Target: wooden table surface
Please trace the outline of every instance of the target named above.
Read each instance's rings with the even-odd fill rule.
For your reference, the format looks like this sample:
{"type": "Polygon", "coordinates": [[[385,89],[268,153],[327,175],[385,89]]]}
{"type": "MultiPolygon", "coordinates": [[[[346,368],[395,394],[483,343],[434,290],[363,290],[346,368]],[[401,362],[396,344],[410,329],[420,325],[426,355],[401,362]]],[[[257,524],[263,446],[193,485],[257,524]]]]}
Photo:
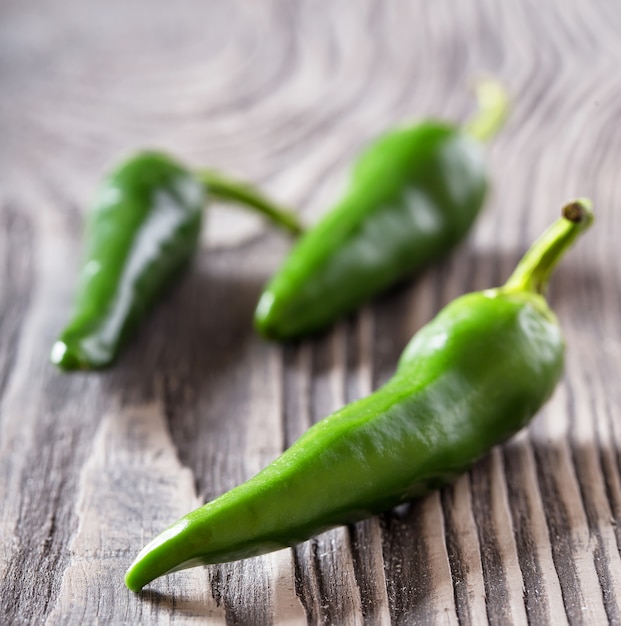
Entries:
{"type": "Polygon", "coordinates": [[[3,0],[0,15],[0,623],[103,624],[231,623],[400,624],[584,624],[621,623],[621,384],[621,230],[615,217],[621,198],[621,4],[612,0],[318,1],[153,1],[3,0]],[[473,109],[471,82],[483,72],[505,82],[514,101],[510,121],[488,150],[493,187],[484,212],[466,241],[448,258],[387,293],[322,337],[283,347],[257,338],[250,323],[260,287],[281,262],[291,242],[254,216],[216,206],[210,210],[200,253],[191,271],[150,318],[115,367],[101,373],[63,375],[47,362],[49,349],[68,316],[80,261],[82,224],[97,183],[115,160],[144,146],[165,149],[192,164],[206,164],[255,181],[311,223],[336,200],[354,156],[367,141],[391,125],[430,115],[463,121],[473,109]],[[346,402],[369,393],[388,378],[407,339],[445,304],[464,292],[501,284],[529,243],[559,214],[562,203],[576,195],[593,197],[598,224],[567,257],[553,279],[550,298],[564,329],[568,345],[565,377],[554,396],[526,431],[490,454],[451,487],[394,512],[325,534],[296,548],[237,563],[189,570],[161,579],[136,596],[123,586],[124,571],[143,544],[179,516],[257,472],[313,423],[346,402]]]}

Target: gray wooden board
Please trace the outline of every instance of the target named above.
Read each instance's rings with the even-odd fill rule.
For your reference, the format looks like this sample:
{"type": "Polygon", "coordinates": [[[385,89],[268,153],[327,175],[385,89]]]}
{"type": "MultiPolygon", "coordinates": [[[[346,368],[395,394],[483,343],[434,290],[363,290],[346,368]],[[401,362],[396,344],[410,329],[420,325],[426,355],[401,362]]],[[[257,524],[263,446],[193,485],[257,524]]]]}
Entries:
{"type": "Polygon", "coordinates": [[[618,210],[621,199],[621,4],[613,0],[318,1],[79,2],[75,0],[3,0],[0,13],[0,623],[104,623],[283,623],[596,624],[621,622],[621,414],[621,275],[618,210]],[[471,81],[481,74],[493,74],[506,83],[515,103],[507,126],[488,148],[493,187],[484,212],[467,241],[449,257],[382,296],[320,338],[285,347],[260,340],[251,329],[252,310],[262,285],[291,245],[253,216],[212,206],[199,256],[190,272],[157,309],[115,367],[102,373],[62,375],[47,363],[49,348],[68,315],[80,257],[83,220],[99,178],[116,159],[143,146],[167,149],[192,164],[204,163],[256,181],[312,223],[339,196],[352,158],[367,141],[391,125],[430,115],[463,121],[472,109],[471,81]],[[293,549],[237,563],[185,571],[157,581],[138,596],[124,589],[123,573],[143,543],[181,515],[257,472],[314,422],[386,381],[409,337],[455,296],[504,281],[526,246],[558,215],[561,203],[577,194],[594,198],[598,223],[557,270],[549,296],[568,337],[566,376],[554,396],[528,429],[488,456],[452,486],[421,501],[351,527],[334,530],[293,549]]]}

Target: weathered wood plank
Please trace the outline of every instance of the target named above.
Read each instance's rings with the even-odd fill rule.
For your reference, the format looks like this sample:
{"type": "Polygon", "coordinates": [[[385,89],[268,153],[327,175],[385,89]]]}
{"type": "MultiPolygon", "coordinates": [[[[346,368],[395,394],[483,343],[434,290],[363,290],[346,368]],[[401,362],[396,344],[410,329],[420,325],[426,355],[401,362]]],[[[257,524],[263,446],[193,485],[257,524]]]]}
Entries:
{"type": "Polygon", "coordinates": [[[621,7],[612,0],[418,2],[286,0],[208,2],[85,4],[76,0],[25,3],[9,0],[0,5],[0,82],[7,97],[0,102],[0,606],[1,623],[452,623],[618,623],[621,619],[621,386],[621,283],[619,206],[621,7]],[[219,207],[210,207],[201,253],[190,273],[157,310],[113,369],[99,374],[62,376],[47,365],[47,351],[67,315],[80,256],[82,222],[95,186],[109,163],[134,149],[154,146],[174,152],[191,163],[218,167],[257,181],[312,222],[339,196],[351,160],[365,142],[390,125],[430,114],[464,120],[473,107],[466,84],[482,72],[497,75],[515,96],[509,125],[488,148],[494,184],[485,210],[467,242],[445,260],[390,291],[319,338],[283,347],[261,341],[251,329],[252,311],[263,282],[278,265],[290,243],[266,230],[259,218],[219,207]],[[143,543],[196,504],[212,498],[258,471],[314,422],[387,381],[408,338],[454,296],[503,282],[526,246],[558,213],[561,203],[575,195],[589,195],[596,201],[597,225],[563,263],[553,281],[551,299],[567,338],[567,367],[563,384],[529,429],[488,456],[452,486],[424,500],[348,528],[334,530],[294,549],[243,562],[185,571],[154,583],[141,597],[127,592],[121,581],[125,569],[143,543]]]}

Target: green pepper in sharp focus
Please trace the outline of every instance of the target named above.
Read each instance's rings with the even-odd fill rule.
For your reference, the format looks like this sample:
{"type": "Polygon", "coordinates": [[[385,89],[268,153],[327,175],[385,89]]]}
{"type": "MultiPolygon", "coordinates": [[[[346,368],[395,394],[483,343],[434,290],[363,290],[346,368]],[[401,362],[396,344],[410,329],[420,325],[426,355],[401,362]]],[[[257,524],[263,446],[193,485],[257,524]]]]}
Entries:
{"type": "Polygon", "coordinates": [[[452,481],[489,450],[524,427],[552,393],[563,371],[564,343],[558,324],[543,295],[553,268],[578,235],[591,224],[593,217],[588,200],[579,200],[564,207],[563,214],[529,250],[504,287],[468,294],[453,301],[414,336],[402,355],[395,376],[371,396],[346,406],[312,427],[286,451],[258,475],[176,522],[142,550],[126,574],[126,585],[136,592],[158,576],[196,565],[223,562],[253,556],[299,543],[322,531],[376,514],[452,481]]]}
{"type": "Polygon", "coordinates": [[[207,199],[238,203],[262,213],[285,229],[297,234],[301,229],[294,215],[277,206],[247,184],[231,180],[212,172],[192,172],[166,155],[153,152],[145,152],[132,157],[114,170],[104,182],[91,215],[88,231],[86,260],[80,277],[73,317],[52,348],[51,361],[65,370],[101,368],[112,362],[137,325],[195,253],[201,229],[203,208],[207,199]]]}
{"type": "Polygon", "coordinates": [[[496,82],[486,81],[479,84],[480,113],[462,129],[444,122],[430,121],[390,132],[371,145],[354,166],[350,182],[343,199],[313,228],[308,230],[291,252],[282,267],[268,284],[258,303],[255,315],[255,326],[266,338],[290,339],[325,328],[340,316],[352,311],[369,298],[433,260],[445,254],[466,235],[482,207],[487,185],[486,169],[482,142],[494,134],[504,121],[508,107],[506,93],[496,82]]]}

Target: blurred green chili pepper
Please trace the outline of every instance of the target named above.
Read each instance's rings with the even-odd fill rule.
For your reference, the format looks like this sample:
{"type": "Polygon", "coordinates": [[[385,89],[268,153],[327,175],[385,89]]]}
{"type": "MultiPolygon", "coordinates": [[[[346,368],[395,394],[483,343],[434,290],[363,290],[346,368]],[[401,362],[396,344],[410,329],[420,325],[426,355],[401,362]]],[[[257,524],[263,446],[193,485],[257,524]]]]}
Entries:
{"type": "Polygon", "coordinates": [[[563,372],[564,342],[554,313],[549,308],[543,295],[553,268],[578,235],[591,225],[593,215],[588,200],[579,200],[564,207],[562,218],[558,219],[529,250],[504,287],[468,294],[453,301],[415,335],[404,351],[394,377],[371,396],[350,404],[313,426],[279,458],[253,478],[179,520],[144,548],[127,572],[125,582],[134,592],[161,575],[196,565],[223,562],[253,556],[296,544],[337,525],[351,523],[395,506],[448,483],[496,445],[523,428],[552,393],[563,372]]]}
{"type": "Polygon", "coordinates": [[[350,183],[342,200],[302,237],[262,294],[255,313],[255,326],[266,338],[287,339],[323,329],[340,316],[353,310],[366,300],[429,262],[445,254],[466,235],[482,206],[487,186],[487,181],[482,142],[494,134],[504,121],[508,108],[507,95],[498,83],[485,81],[480,83],[478,91],[480,110],[477,116],[462,129],[444,122],[430,121],[387,133],[369,147],[354,166],[350,183]]]}
{"type": "Polygon", "coordinates": [[[53,347],[51,361],[65,370],[100,368],[112,362],[139,322],[150,309],[179,272],[187,265],[197,248],[201,228],[203,208],[207,199],[239,203],[263,213],[274,222],[296,234],[301,230],[294,216],[276,205],[246,184],[227,179],[212,172],[192,172],[162,153],[146,152],[132,157],[114,170],[102,185],[89,222],[86,259],[80,278],[73,316],[53,347]]]}

